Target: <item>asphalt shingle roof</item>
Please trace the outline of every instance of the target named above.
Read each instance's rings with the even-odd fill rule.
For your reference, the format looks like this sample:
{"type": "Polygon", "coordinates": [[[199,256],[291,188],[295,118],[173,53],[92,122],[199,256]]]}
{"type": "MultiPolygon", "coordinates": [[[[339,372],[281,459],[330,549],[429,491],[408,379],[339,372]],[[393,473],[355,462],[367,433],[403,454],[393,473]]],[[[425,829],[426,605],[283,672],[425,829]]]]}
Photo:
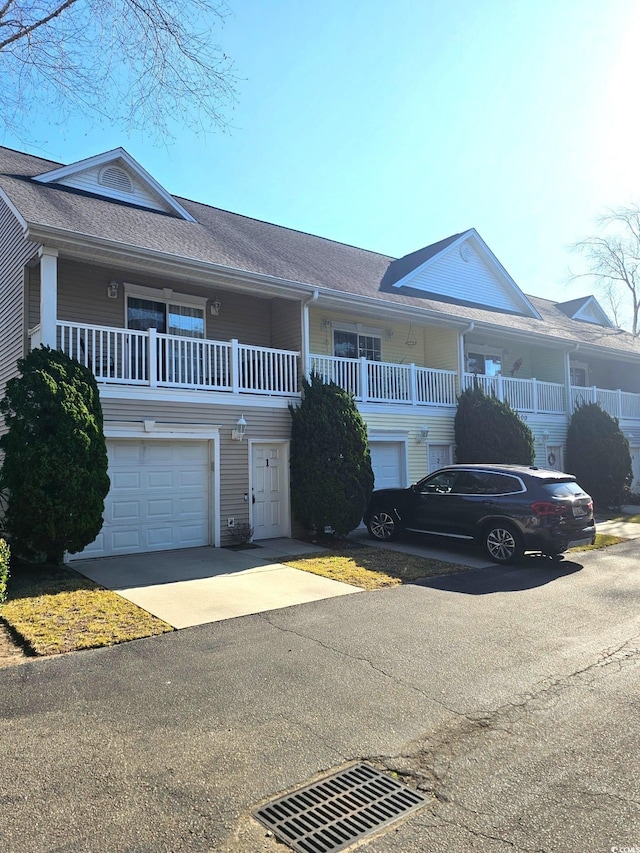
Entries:
{"type": "Polygon", "coordinates": [[[559,303],[533,296],[528,297],[540,314],[541,319],[452,302],[416,291],[391,292],[391,285],[459,238],[459,233],[398,259],[254,219],[179,197],[175,197],[197,221],[192,223],[171,215],[126,204],[58,185],[37,183],[33,177],[64,165],[0,147],[0,187],[28,224],[40,227],[48,227],[190,260],[214,264],[304,284],[357,297],[364,297],[415,310],[428,309],[457,320],[539,335],[640,356],[640,342],[625,332],[571,319],[565,312],[569,303],[559,303]]]}

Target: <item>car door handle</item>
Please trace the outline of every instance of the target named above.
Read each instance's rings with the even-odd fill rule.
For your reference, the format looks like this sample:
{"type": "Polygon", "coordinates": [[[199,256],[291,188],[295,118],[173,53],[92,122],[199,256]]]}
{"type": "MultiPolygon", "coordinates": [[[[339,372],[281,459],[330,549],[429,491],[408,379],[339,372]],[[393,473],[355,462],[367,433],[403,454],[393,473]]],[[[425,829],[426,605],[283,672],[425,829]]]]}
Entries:
{"type": "Polygon", "coordinates": [[[485,506],[494,506],[495,504],[495,502],[487,499],[488,500],[483,500],[482,503],[485,506]]]}

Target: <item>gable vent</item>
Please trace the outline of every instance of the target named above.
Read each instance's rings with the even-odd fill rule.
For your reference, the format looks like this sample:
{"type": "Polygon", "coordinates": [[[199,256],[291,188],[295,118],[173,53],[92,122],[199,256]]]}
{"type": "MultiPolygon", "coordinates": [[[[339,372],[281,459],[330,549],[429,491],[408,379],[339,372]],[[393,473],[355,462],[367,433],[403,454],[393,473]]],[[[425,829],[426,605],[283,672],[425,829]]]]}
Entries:
{"type": "Polygon", "coordinates": [[[125,170],[117,166],[109,165],[104,168],[99,174],[99,184],[120,192],[133,193],[133,187],[131,179],[125,170]]]}

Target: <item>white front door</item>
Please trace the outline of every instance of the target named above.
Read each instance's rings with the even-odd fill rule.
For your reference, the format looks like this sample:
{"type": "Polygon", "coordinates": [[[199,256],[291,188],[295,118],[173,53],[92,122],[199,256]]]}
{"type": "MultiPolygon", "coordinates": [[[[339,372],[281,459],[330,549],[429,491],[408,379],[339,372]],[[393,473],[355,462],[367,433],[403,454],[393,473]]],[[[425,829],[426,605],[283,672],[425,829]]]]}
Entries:
{"type": "Polygon", "coordinates": [[[434,444],[432,443],[428,445],[428,473],[432,473],[441,468],[451,464],[452,459],[451,446],[447,444],[434,444]]]}
{"type": "Polygon", "coordinates": [[[286,486],[288,475],[286,468],[286,445],[277,443],[271,444],[256,443],[253,447],[252,484],[252,518],[253,536],[255,540],[285,537],[290,535],[288,504],[288,490],[286,486]]]}

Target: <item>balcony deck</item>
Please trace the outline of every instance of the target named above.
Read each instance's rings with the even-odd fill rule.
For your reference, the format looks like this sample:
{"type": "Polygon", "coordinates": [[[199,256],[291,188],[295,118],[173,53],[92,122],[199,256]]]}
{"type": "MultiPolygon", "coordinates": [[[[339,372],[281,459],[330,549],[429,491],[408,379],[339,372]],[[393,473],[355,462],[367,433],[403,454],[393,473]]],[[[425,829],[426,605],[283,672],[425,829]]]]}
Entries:
{"type": "MultiPolygon", "coordinates": [[[[169,388],[181,388],[288,397],[299,396],[299,352],[242,344],[238,340],[220,341],[173,336],[152,330],[140,331],[57,321],[57,347],[91,369],[99,383],[169,388]]],[[[404,406],[430,407],[455,410],[460,381],[457,372],[418,366],[312,354],[307,365],[307,374],[314,372],[351,393],[357,402],[404,406]]],[[[462,388],[479,384],[485,392],[507,402],[518,412],[557,415],[571,414],[581,403],[594,402],[618,420],[640,421],[640,394],[592,387],[570,386],[568,394],[564,385],[540,380],[463,373],[462,388]]],[[[36,327],[29,332],[31,348],[40,345],[40,328],[36,327]]]]}
{"type": "Polygon", "coordinates": [[[284,396],[298,395],[298,352],[244,344],[234,340],[227,342],[174,336],[160,333],[153,329],[140,331],[63,322],[57,322],[58,348],[91,369],[99,383],[182,388],[284,396]]]}

